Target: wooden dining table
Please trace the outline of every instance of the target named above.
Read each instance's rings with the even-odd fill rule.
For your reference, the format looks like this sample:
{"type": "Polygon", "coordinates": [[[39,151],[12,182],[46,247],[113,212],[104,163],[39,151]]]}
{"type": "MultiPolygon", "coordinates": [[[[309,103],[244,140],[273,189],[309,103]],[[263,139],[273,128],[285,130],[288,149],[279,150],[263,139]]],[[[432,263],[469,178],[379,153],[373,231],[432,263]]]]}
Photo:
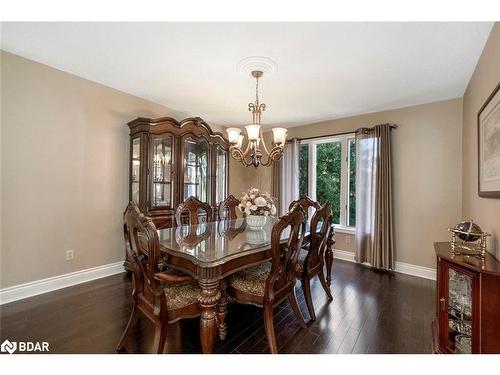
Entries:
{"type": "MultiPolygon", "coordinates": [[[[224,341],[226,334],[226,328],[225,321],[227,301],[221,299],[221,290],[224,286],[223,279],[231,274],[248,267],[271,260],[271,245],[270,241],[272,229],[278,218],[269,217],[261,230],[254,230],[247,227],[245,219],[227,220],[201,223],[197,225],[186,225],[178,227],[158,230],[160,245],[164,260],[168,266],[192,276],[199,283],[200,293],[198,299],[201,311],[200,320],[200,340],[203,353],[212,353],[217,335],[224,341]]],[[[325,255],[327,271],[327,282],[330,286],[333,261],[332,246],[334,242],[333,228],[328,239],[325,255]]],[[[285,230],[282,235],[281,241],[287,241],[290,231],[285,230]]],[[[305,236],[310,232],[307,224],[305,236]]]]}

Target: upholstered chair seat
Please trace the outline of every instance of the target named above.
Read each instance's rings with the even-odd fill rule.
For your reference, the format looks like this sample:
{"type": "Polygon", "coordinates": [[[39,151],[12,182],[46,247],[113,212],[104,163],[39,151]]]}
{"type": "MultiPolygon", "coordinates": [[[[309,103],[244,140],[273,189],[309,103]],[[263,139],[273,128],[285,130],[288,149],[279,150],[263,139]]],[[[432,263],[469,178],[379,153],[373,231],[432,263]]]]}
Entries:
{"type": "Polygon", "coordinates": [[[266,280],[269,276],[271,269],[271,262],[267,262],[245,269],[228,277],[228,286],[244,294],[255,297],[264,297],[265,293],[265,286],[266,280]]]}
{"type": "Polygon", "coordinates": [[[170,310],[175,310],[194,304],[198,302],[198,297],[200,293],[200,289],[197,283],[193,281],[188,281],[188,282],[172,284],[165,284],[164,289],[166,295],[167,309],[170,310]]]}

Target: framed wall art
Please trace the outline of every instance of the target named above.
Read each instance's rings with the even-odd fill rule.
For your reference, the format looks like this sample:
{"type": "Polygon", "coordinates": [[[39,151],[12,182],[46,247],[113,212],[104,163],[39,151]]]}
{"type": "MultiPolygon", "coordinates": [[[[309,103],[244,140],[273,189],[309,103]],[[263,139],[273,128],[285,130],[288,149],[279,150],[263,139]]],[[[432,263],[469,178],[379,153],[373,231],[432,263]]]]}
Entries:
{"type": "Polygon", "coordinates": [[[500,198],[500,82],[478,112],[478,193],[480,197],[500,198]]]}

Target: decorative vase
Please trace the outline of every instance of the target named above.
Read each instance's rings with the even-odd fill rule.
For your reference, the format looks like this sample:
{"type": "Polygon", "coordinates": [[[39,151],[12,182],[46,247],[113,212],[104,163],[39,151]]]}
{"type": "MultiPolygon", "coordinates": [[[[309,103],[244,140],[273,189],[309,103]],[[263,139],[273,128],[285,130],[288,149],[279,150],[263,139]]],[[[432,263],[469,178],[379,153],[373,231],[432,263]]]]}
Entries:
{"type": "Polygon", "coordinates": [[[267,234],[265,230],[261,229],[257,229],[259,230],[250,230],[245,232],[246,234],[246,242],[249,244],[257,244],[257,245],[266,243],[268,242],[267,238],[267,234]]]}
{"type": "Polygon", "coordinates": [[[247,225],[250,230],[261,230],[265,224],[267,219],[267,217],[263,215],[247,215],[246,217],[246,221],[247,225]]]}

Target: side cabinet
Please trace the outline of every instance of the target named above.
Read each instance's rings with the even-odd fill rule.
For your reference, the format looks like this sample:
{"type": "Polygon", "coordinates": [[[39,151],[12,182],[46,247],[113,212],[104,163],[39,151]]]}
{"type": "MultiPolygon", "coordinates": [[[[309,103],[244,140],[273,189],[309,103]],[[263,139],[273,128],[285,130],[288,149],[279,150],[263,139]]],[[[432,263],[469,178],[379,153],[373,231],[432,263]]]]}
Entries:
{"type": "Polygon", "coordinates": [[[498,323],[500,314],[500,300],[498,296],[500,285],[500,263],[488,253],[483,259],[469,255],[453,253],[449,242],[440,242],[435,244],[437,259],[437,296],[436,317],[437,327],[434,333],[439,336],[435,341],[438,346],[435,352],[449,354],[500,353],[500,324],[498,323]]]}
{"type": "Polygon", "coordinates": [[[462,267],[458,264],[449,262],[444,259],[438,259],[438,275],[439,279],[438,298],[439,344],[440,352],[447,353],[451,353],[470,354],[479,352],[479,334],[478,327],[479,319],[478,315],[479,299],[479,274],[462,267]]]}

